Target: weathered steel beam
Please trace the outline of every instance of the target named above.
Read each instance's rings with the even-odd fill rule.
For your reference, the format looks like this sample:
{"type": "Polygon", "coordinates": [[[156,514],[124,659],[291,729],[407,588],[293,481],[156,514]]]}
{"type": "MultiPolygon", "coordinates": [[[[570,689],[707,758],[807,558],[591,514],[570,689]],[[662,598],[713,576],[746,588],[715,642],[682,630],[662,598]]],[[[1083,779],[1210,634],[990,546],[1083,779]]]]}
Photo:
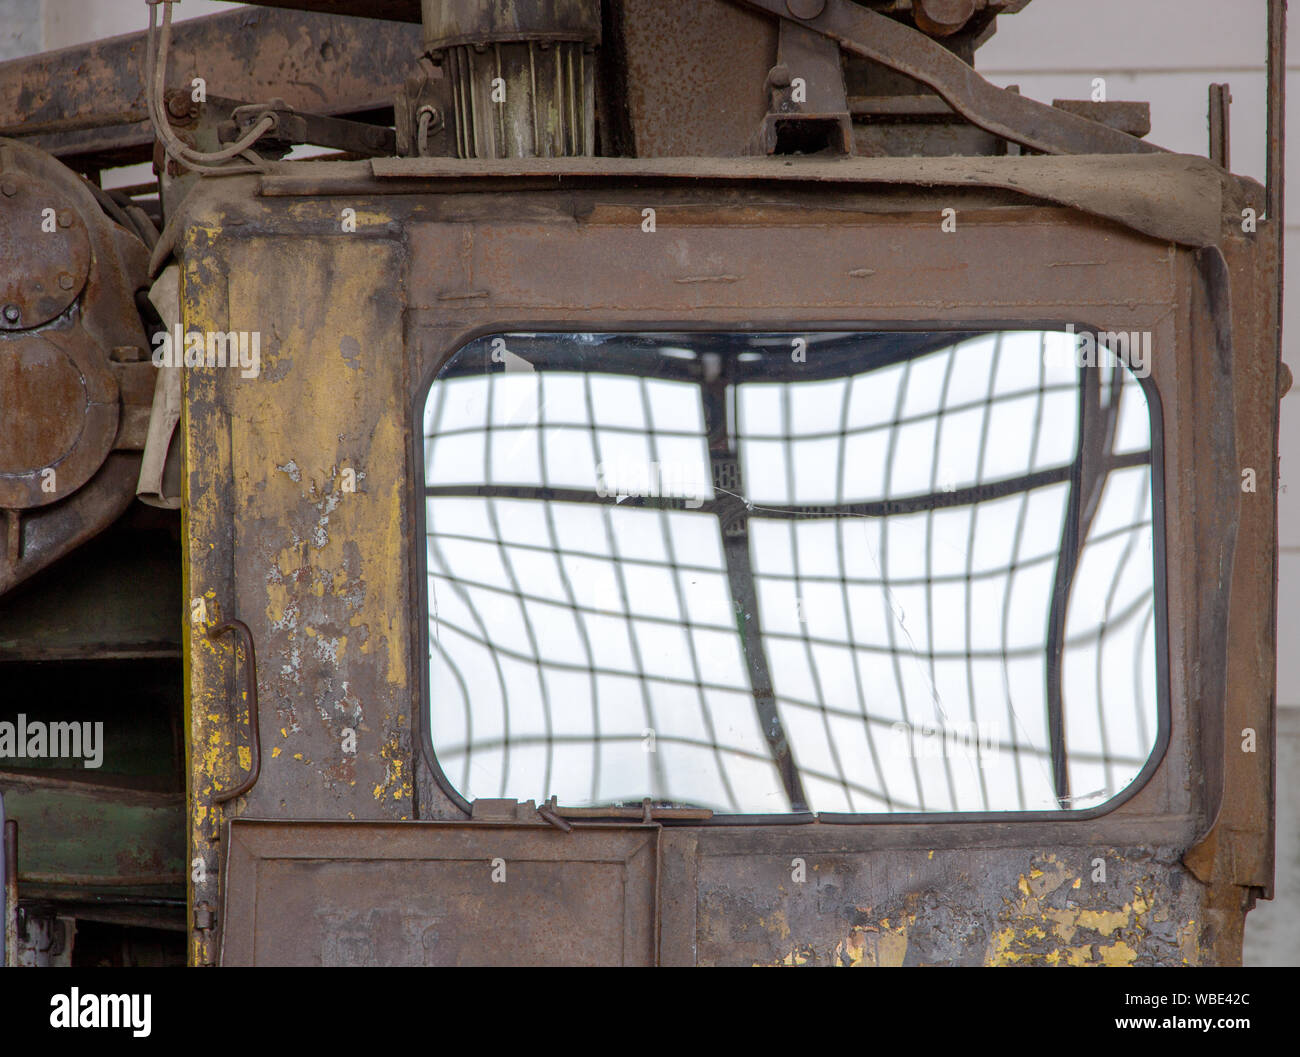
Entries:
{"type": "MultiPolygon", "coordinates": [[[[203,77],[207,92],[254,103],[281,98],[289,107],[310,113],[333,115],[357,113],[391,105],[396,92],[413,70],[422,45],[418,26],[298,11],[262,10],[252,8],[174,24],[168,60],[168,87],[190,90],[193,78],[203,77]]],[[[20,139],[62,157],[105,154],[118,163],[151,157],[153,136],[147,113],[144,68],[147,36],[144,31],[0,64],[0,136],[20,139]]]]}
{"type": "Polygon", "coordinates": [[[421,0],[262,0],[255,6],[318,13],[336,16],[360,17],[406,23],[417,24],[421,22],[421,0]]]}

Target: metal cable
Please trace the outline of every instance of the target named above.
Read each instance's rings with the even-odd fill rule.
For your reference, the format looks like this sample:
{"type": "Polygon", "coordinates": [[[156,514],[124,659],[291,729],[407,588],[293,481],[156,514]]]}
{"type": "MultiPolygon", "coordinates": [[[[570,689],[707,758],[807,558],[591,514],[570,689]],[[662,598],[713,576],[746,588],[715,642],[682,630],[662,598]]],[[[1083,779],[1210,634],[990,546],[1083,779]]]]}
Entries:
{"type": "Polygon", "coordinates": [[[162,103],[165,92],[165,76],[171,29],[171,5],[178,0],[146,0],[150,13],[146,60],[146,93],[148,110],[157,135],[167,155],[191,170],[207,175],[231,175],[266,172],[265,164],[249,150],[260,137],[276,125],[275,116],[268,114],[259,119],[247,133],[230,146],[215,152],[201,152],[187,146],[171,130],[162,103]],[[241,156],[249,161],[250,165],[228,168],[219,164],[241,156]],[[160,4],[165,7],[161,29],[157,26],[156,9],[160,4]]]}

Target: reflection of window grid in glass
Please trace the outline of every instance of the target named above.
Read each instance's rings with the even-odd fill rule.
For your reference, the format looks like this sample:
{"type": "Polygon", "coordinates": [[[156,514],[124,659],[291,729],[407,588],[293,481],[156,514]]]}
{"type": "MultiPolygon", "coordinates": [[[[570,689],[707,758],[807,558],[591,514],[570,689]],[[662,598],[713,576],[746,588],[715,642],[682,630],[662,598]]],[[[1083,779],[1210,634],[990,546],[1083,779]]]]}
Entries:
{"type": "Polygon", "coordinates": [[[1123,654],[1137,693],[1154,703],[1149,478],[1146,465],[1111,473],[1080,559],[1082,574],[1118,542],[1126,557],[1102,600],[1087,575],[1066,579],[1063,594],[1073,594],[1065,646],[1053,642],[1041,606],[1062,571],[1057,559],[1079,461],[1080,377],[1120,414],[1104,418],[1123,461],[1147,463],[1145,401],[1128,371],[1076,372],[1065,335],[1009,334],[984,337],[868,373],[814,382],[746,382],[730,388],[749,510],[744,519],[757,606],[737,607],[728,594],[713,500],[699,512],[637,509],[593,496],[591,489],[709,496],[705,431],[696,384],[572,372],[479,375],[436,383],[426,412],[430,592],[435,746],[453,784],[475,796],[555,794],[566,803],[607,803],[653,797],[745,813],[788,811],[793,798],[823,811],[1040,809],[1081,802],[1069,789],[1102,789],[1101,803],[1131,781],[1150,749],[1155,732],[1131,717],[1134,687],[1104,694],[1102,653],[1123,654]],[[930,725],[996,733],[993,760],[970,750],[917,757],[915,733],[930,725]],[[775,678],[772,730],[758,730],[739,635],[775,678]],[[779,727],[790,740],[802,788],[783,787],[770,750],[779,727]],[[1063,647],[1068,687],[1051,703],[1045,667],[1063,647]],[[1124,519],[1110,494],[1125,475],[1136,480],[1124,519]],[[1099,672],[1092,697],[1074,672],[1087,661],[1099,672]],[[655,463],[679,468],[672,483],[635,469],[655,463]],[[1071,747],[1068,774],[1061,762],[1067,723],[1071,747]],[[460,698],[459,713],[443,701],[453,686],[460,698]],[[483,496],[453,498],[458,483],[483,496]]]}
{"type": "Polygon", "coordinates": [[[458,686],[464,727],[439,726],[452,710],[436,708],[433,733],[440,760],[457,788],[484,797],[544,788],[569,803],[635,801],[654,790],[657,798],[748,811],[789,809],[751,705],[713,517],[696,513],[623,507],[593,494],[596,488],[639,490],[636,467],[663,460],[697,471],[680,475],[691,492],[709,496],[707,459],[694,385],[558,373],[461,378],[433,387],[426,420],[428,480],[485,481],[496,487],[585,485],[581,502],[431,497],[428,502],[433,687],[458,686]],[[566,448],[563,461],[553,453],[572,434],[581,434],[588,452],[566,448]],[[442,446],[449,437],[470,437],[464,447],[444,457],[442,446]],[[557,702],[585,701],[580,724],[557,702]],[[474,681],[466,672],[496,672],[495,687],[474,681]],[[527,564],[529,589],[521,589],[516,570],[527,564]],[[474,568],[475,577],[451,576],[450,569],[474,568]],[[471,427],[487,417],[488,431],[471,427]]]}

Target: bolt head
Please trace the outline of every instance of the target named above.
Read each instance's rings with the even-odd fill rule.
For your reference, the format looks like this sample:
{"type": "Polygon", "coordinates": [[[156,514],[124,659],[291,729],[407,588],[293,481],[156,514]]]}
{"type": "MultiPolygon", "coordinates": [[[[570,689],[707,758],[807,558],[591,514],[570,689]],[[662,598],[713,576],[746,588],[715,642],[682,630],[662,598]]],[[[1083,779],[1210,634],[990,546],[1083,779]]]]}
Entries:
{"type": "Polygon", "coordinates": [[[18,190],[18,186],[16,181],[12,179],[5,179],[0,185],[0,189],[6,197],[12,197],[16,195],[18,190]]]}
{"type": "Polygon", "coordinates": [[[825,10],[826,0],[787,0],[786,6],[791,15],[801,19],[811,19],[817,17],[825,10]]]}
{"type": "Polygon", "coordinates": [[[70,273],[64,272],[59,274],[58,279],[58,284],[60,288],[66,291],[71,290],[74,284],[74,278],[70,273]]]}
{"type": "Polygon", "coordinates": [[[59,212],[57,217],[59,226],[63,228],[67,228],[71,226],[74,218],[72,211],[68,209],[64,209],[59,212]]]}
{"type": "Polygon", "coordinates": [[[6,321],[12,324],[18,322],[20,315],[20,309],[15,305],[10,304],[3,307],[3,316],[6,321]]]}
{"type": "Polygon", "coordinates": [[[948,36],[964,27],[974,14],[977,6],[974,0],[914,0],[913,13],[918,28],[930,35],[948,36]]]}

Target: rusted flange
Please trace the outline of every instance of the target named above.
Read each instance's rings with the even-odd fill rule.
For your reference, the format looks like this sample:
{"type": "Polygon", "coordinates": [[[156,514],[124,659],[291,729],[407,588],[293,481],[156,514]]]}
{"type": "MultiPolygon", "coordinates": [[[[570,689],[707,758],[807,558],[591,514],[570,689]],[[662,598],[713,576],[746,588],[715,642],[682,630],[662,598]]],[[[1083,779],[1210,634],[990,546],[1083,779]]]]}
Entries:
{"type": "Polygon", "coordinates": [[[26,173],[0,172],[0,330],[22,330],[45,324],[67,310],[86,284],[92,254],[86,226],[73,202],[57,188],[37,182],[26,173]]]}

